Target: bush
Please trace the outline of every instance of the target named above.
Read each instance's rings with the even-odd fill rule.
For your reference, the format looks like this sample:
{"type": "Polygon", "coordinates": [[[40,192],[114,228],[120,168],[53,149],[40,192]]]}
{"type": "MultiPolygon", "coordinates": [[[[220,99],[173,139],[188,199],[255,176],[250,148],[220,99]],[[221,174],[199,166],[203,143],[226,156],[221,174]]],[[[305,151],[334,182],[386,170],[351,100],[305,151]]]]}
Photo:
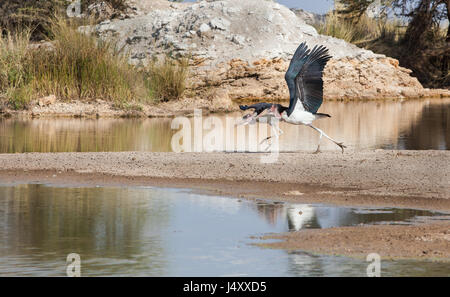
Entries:
{"type": "Polygon", "coordinates": [[[29,0],[25,1],[21,0],[8,0],[6,1],[0,1],[0,28],[3,36],[8,32],[15,33],[30,28],[32,32],[31,37],[35,40],[45,39],[48,35],[52,19],[54,15],[63,13],[67,5],[67,0],[48,0],[44,1],[36,0],[29,0]]]}
{"type": "Polygon", "coordinates": [[[167,101],[178,98],[182,95],[186,88],[186,84],[188,73],[188,59],[174,60],[166,56],[163,61],[153,61],[146,69],[147,84],[150,91],[150,95],[154,100],[161,101],[167,101]]]}
{"type": "Polygon", "coordinates": [[[315,26],[319,34],[321,34],[335,37],[358,45],[367,43],[376,40],[381,39],[392,42],[399,37],[397,27],[400,25],[398,21],[393,20],[391,21],[379,20],[371,18],[366,15],[362,15],[357,21],[347,19],[336,12],[331,12],[327,14],[325,22],[315,26]]]}
{"type": "Polygon", "coordinates": [[[16,34],[8,34],[3,38],[0,39],[0,96],[4,98],[9,98],[14,108],[19,109],[24,108],[32,98],[32,93],[30,85],[32,78],[30,71],[27,67],[29,56],[28,51],[30,32],[28,31],[24,31],[16,34]]]}
{"type": "Polygon", "coordinates": [[[132,100],[143,93],[144,85],[143,77],[137,74],[134,68],[127,63],[127,57],[116,50],[115,42],[97,40],[95,37],[77,32],[75,28],[69,25],[64,20],[58,19],[52,26],[53,42],[55,46],[53,50],[39,50],[31,52],[33,63],[30,67],[34,77],[34,86],[40,95],[54,94],[58,97],[64,99],[77,99],[86,100],[99,98],[108,100],[119,101],[123,100],[127,101],[132,100]]]}
{"type": "Polygon", "coordinates": [[[0,96],[7,100],[12,107],[18,109],[25,108],[33,98],[55,94],[59,99],[71,100],[75,99],[82,100],[102,99],[112,101],[119,106],[129,105],[134,102],[165,101],[180,97],[184,91],[188,70],[187,60],[176,61],[166,58],[160,63],[154,60],[146,69],[138,69],[128,63],[128,55],[117,50],[116,42],[99,40],[92,36],[78,32],[76,28],[62,19],[57,19],[50,26],[51,33],[54,38],[49,47],[40,47],[36,49],[30,49],[30,31],[11,33],[0,39],[0,96]]]}

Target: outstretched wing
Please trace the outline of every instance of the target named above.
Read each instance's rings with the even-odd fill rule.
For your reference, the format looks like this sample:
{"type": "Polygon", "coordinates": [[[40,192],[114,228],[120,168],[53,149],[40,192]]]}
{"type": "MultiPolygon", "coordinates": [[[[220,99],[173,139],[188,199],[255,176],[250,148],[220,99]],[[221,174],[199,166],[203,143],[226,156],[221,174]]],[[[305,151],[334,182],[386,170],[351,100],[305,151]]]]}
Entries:
{"type": "Polygon", "coordinates": [[[286,73],[285,77],[290,93],[290,101],[289,108],[287,112],[288,116],[293,112],[298,101],[300,100],[304,109],[314,114],[317,112],[323,101],[323,82],[322,75],[326,64],[331,58],[326,47],[322,46],[316,46],[310,51],[304,41],[296,50],[286,73]]]}

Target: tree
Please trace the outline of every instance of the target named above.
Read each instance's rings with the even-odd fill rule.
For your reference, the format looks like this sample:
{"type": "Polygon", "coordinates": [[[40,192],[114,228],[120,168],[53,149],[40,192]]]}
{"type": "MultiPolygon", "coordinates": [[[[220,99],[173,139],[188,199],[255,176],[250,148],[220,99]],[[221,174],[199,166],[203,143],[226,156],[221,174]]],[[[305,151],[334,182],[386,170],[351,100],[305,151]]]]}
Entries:
{"type": "Polygon", "coordinates": [[[450,87],[449,67],[450,53],[450,0],[338,0],[342,7],[337,11],[347,18],[357,22],[370,6],[377,2],[386,15],[394,15],[403,19],[407,20],[408,23],[406,31],[401,41],[397,46],[401,46],[403,54],[398,58],[403,65],[412,69],[421,82],[429,86],[439,86],[450,87]],[[446,34],[442,34],[442,29],[440,25],[447,22],[447,29],[446,34]]]}
{"type": "MultiPolygon", "coordinates": [[[[409,21],[404,41],[406,41],[410,47],[421,48],[424,46],[424,37],[436,28],[442,21],[449,20],[450,16],[450,0],[362,0],[339,0],[343,7],[339,12],[347,17],[356,21],[366,12],[369,7],[377,2],[383,10],[400,17],[405,18],[409,21]]],[[[450,39],[450,25],[447,30],[446,40],[450,39]]]]}

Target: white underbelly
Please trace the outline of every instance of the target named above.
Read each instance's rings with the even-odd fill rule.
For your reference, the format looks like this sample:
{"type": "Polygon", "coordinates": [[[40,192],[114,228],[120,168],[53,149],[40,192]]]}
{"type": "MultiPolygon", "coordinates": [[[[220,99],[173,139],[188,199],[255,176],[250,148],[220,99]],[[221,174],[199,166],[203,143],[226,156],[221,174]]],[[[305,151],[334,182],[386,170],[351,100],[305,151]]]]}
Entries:
{"type": "Polygon", "coordinates": [[[308,125],[312,123],[315,119],[315,115],[309,112],[302,110],[294,110],[294,112],[288,117],[283,117],[284,120],[289,123],[299,125],[303,124],[304,125],[308,125]]]}

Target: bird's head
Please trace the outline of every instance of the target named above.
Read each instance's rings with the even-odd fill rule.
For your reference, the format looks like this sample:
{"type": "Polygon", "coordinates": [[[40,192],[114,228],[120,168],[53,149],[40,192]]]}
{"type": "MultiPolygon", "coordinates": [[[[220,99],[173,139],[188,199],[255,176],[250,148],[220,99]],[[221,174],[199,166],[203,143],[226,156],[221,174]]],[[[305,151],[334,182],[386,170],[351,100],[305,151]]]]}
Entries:
{"type": "Polygon", "coordinates": [[[283,106],[280,104],[272,104],[271,108],[270,109],[270,113],[274,115],[277,118],[281,118],[284,111],[288,109],[288,108],[283,106]]]}
{"type": "Polygon", "coordinates": [[[271,114],[277,118],[280,118],[281,116],[278,112],[276,104],[272,104],[272,105],[269,111],[270,113],[271,114]]]}

